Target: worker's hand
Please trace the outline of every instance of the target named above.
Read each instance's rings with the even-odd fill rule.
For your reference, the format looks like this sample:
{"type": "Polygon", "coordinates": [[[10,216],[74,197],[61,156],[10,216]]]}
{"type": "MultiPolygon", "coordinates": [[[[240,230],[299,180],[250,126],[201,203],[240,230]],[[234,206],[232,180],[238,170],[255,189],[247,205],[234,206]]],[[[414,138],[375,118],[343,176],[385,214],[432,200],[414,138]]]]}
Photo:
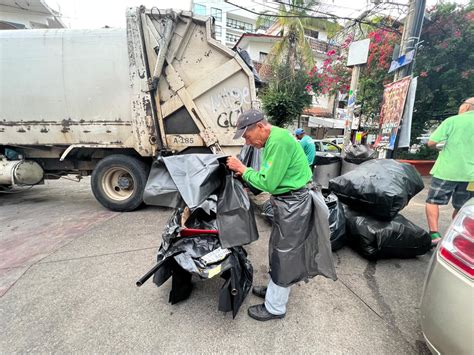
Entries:
{"type": "Polygon", "coordinates": [[[232,156],[227,158],[226,164],[229,169],[233,171],[238,175],[243,175],[247,167],[239,160],[235,157],[232,156]]]}

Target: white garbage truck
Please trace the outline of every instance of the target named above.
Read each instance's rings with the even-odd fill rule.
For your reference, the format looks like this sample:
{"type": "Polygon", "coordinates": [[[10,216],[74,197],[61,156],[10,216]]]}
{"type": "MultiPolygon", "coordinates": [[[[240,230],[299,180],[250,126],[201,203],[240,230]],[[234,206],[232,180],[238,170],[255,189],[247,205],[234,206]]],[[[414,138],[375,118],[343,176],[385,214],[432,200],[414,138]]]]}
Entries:
{"type": "Polygon", "coordinates": [[[56,179],[66,175],[91,176],[91,185],[94,196],[106,208],[117,211],[131,211],[141,205],[144,188],[152,161],[160,155],[195,153],[219,153],[236,154],[243,142],[232,140],[237,118],[242,111],[256,106],[254,73],[240,55],[215,40],[212,18],[194,17],[191,12],[140,8],[128,8],[126,29],[113,29],[107,28],[91,30],[61,29],[35,30],[0,30],[0,190],[20,185],[29,186],[41,183],[46,179],[56,179]]]}

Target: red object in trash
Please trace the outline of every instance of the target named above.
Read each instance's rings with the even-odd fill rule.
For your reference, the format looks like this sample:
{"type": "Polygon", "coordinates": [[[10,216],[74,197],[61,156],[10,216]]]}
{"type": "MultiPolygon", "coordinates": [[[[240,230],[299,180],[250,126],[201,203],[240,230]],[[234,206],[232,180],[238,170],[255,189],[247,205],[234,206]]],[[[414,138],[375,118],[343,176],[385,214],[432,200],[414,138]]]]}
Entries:
{"type": "Polygon", "coordinates": [[[198,235],[204,235],[202,234],[210,235],[214,235],[218,236],[219,234],[218,230],[213,230],[197,229],[185,228],[180,231],[180,236],[183,237],[188,237],[198,235]]]}

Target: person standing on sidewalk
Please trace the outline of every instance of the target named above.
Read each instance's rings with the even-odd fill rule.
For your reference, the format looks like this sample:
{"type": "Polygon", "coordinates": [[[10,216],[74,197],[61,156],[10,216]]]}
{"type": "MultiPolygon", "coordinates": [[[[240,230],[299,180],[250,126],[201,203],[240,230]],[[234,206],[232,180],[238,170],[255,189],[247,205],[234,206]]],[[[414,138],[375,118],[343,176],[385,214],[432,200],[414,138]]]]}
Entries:
{"type": "Polygon", "coordinates": [[[315,145],[311,137],[307,136],[302,128],[297,128],[294,133],[299,142],[302,147],[308,161],[311,171],[312,171],[314,167],[315,151],[315,145]]]}
{"type": "Polygon", "coordinates": [[[245,138],[246,144],[263,149],[260,171],[244,166],[241,161],[234,157],[227,158],[227,167],[242,177],[244,181],[254,187],[272,194],[271,201],[274,213],[274,220],[269,243],[269,255],[270,279],[267,287],[254,287],[252,292],[266,301],[262,304],[251,306],[248,310],[249,316],[259,321],[265,321],[285,317],[291,285],[318,275],[322,275],[335,280],[336,276],[329,238],[328,210],[320,193],[306,187],[313,177],[301,146],[287,130],[270,125],[259,110],[249,110],[240,115],[237,122],[237,131],[233,139],[245,138]]]}
{"type": "Polygon", "coordinates": [[[450,117],[443,121],[430,137],[427,145],[433,149],[439,143],[444,145],[430,173],[432,176],[431,184],[426,202],[426,214],[433,246],[435,245],[442,239],[438,229],[439,209],[439,205],[447,205],[451,197],[454,210],[452,216],[454,218],[459,210],[465,202],[474,196],[473,188],[474,182],[474,97],[470,97],[460,106],[458,115],[450,117]]]}

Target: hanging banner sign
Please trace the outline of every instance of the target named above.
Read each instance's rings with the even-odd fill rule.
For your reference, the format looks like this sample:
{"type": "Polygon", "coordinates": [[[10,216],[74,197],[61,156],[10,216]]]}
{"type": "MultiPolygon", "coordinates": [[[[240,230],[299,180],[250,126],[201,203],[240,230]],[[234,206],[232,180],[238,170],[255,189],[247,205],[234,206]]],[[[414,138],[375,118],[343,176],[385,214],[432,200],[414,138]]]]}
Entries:
{"type": "Polygon", "coordinates": [[[387,149],[394,150],[395,142],[403,113],[407,94],[410,83],[411,77],[406,77],[398,81],[386,85],[384,89],[382,105],[380,115],[380,132],[376,140],[375,145],[376,147],[383,146],[387,149]]]}

